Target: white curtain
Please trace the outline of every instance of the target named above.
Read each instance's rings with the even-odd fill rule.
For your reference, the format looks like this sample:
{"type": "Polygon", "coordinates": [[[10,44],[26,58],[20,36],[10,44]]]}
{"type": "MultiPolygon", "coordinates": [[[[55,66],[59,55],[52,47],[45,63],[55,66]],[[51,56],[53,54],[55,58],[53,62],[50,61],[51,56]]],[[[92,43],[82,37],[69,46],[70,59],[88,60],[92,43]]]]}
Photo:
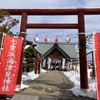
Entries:
{"type": "Polygon", "coordinates": [[[51,62],[51,58],[49,56],[48,61],[48,69],[50,69],[51,62]]]}
{"type": "Polygon", "coordinates": [[[46,59],[44,59],[43,62],[43,69],[46,65],[46,59]]]}
{"type": "Polygon", "coordinates": [[[65,58],[62,58],[62,69],[64,69],[65,65],[65,58]]]}

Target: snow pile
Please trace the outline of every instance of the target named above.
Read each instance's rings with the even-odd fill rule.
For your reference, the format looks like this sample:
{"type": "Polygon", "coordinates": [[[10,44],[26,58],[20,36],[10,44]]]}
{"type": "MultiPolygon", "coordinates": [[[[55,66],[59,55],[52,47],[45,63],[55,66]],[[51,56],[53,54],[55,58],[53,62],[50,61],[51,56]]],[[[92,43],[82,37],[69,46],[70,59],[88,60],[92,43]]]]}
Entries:
{"type": "Polygon", "coordinates": [[[73,93],[75,96],[81,96],[86,97],[93,98],[97,99],[96,92],[97,88],[96,90],[96,80],[91,78],[90,76],[90,72],[93,70],[89,69],[88,70],[88,78],[89,88],[87,92],[87,93],[82,92],[80,89],[80,74],[78,73],[73,72],[75,71],[68,72],[64,72],[65,75],[68,76],[71,81],[74,82],[74,86],[75,84],[74,88],[70,89],[73,93]]]}
{"type": "MultiPolygon", "coordinates": [[[[35,74],[34,71],[32,71],[28,73],[24,72],[22,75],[22,79],[21,86],[20,87],[16,87],[15,91],[20,91],[20,90],[30,87],[28,85],[24,85],[26,84],[30,81],[36,79],[39,75],[40,74],[35,74]]],[[[41,73],[46,73],[48,71],[41,69],[41,73]]]]}

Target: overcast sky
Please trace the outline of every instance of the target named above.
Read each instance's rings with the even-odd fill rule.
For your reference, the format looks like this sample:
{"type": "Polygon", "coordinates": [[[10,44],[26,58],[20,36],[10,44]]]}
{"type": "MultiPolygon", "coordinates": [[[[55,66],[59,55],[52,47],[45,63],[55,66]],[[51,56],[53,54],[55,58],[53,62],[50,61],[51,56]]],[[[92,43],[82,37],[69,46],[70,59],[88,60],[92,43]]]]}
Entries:
{"type": "MultiPolygon", "coordinates": [[[[39,7],[39,9],[46,8],[44,9],[48,8],[50,9],[52,8],[56,8],[54,9],[59,8],[100,8],[100,0],[0,0],[0,8],[3,9],[18,9],[16,8],[21,9],[36,9],[34,8],[38,9],[39,7]]],[[[28,29],[27,32],[28,36],[27,34],[27,39],[29,40],[33,40],[33,39],[37,33],[38,35],[38,36],[40,40],[40,41],[44,41],[44,37],[45,38],[47,34],[49,38],[51,40],[49,41],[54,41],[57,35],[58,35],[59,38],[61,42],[65,42],[66,37],[68,34],[71,38],[72,43],[73,42],[77,42],[78,40],[77,36],[78,32],[77,30],[59,29],[28,29]]],[[[77,17],[75,16],[33,16],[35,17],[30,16],[28,19],[28,22],[33,23],[31,22],[44,23],[58,23],[56,22],[61,23],[77,23],[77,17]]],[[[89,34],[96,31],[100,31],[100,15],[95,15],[91,16],[85,16],[85,26],[86,34],[89,34]]],[[[15,33],[20,31],[20,24],[18,25],[12,29],[15,33]]],[[[15,18],[20,20],[21,17],[19,16],[12,16],[15,17],[15,18]]]]}

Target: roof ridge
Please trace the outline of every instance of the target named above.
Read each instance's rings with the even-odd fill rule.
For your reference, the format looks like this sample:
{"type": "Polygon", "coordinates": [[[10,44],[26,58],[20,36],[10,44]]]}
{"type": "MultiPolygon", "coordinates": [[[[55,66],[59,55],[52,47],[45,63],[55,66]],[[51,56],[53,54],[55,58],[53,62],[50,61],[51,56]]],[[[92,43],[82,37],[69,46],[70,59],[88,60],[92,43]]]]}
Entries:
{"type": "MultiPolygon", "coordinates": [[[[71,42],[69,43],[63,42],[58,42],[57,44],[60,45],[58,44],[62,44],[66,45],[64,44],[69,45],[74,44],[74,45],[79,43],[75,42],[71,42]]],[[[47,42],[49,43],[42,42],[38,42],[38,44],[56,44],[55,42],[47,42]]]]}

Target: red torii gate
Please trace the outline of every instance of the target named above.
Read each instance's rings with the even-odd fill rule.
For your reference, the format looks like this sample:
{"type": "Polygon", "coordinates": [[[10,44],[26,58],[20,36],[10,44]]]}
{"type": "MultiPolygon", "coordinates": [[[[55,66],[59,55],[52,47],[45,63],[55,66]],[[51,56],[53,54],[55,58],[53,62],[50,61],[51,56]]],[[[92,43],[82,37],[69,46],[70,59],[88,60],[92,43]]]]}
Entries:
{"type": "MultiPolygon", "coordinates": [[[[81,45],[86,42],[85,37],[85,27],[84,16],[87,15],[99,15],[100,13],[100,8],[83,8],[85,9],[81,8],[83,9],[3,9],[6,10],[12,15],[20,15],[22,16],[21,23],[20,31],[20,35],[26,39],[26,35],[22,33],[25,32],[26,34],[26,29],[28,28],[32,29],[36,28],[41,29],[45,28],[43,29],[78,29],[79,37],[79,45],[81,45]],[[78,19],[78,23],[76,24],[77,23],[69,24],[58,23],[48,24],[40,24],[42,23],[35,24],[37,23],[33,24],[27,23],[27,19],[29,15],[39,15],[37,16],[44,15],[46,16],[51,15],[77,15],[78,19]]],[[[88,82],[87,71],[87,67],[86,50],[86,44],[84,44],[84,47],[79,48],[79,52],[80,64],[80,88],[84,90],[88,89],[88,82]]],[[[22,67],[23,65],[23,53],[22,53],[20,66],[18,79],[17,84],[21,84],[22,67]]]]}

